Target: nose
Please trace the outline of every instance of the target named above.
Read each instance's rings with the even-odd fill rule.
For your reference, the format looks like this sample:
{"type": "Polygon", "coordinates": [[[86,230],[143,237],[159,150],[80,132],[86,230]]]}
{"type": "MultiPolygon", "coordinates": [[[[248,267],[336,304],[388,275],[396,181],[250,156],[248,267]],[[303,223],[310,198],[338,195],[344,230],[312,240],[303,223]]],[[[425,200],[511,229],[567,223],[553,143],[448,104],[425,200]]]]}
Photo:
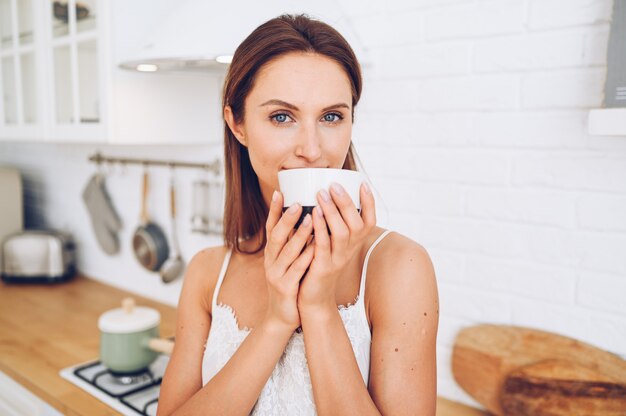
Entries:
{"type": "Polygon", "coordinates": [[[302,127],[299,132],[299,136],[297,139],[296,155],[305,159],[309,162],[313,162],[317,160],[322,156],[321,141],[320,133],[317,129],[316,123],[307,123],[302,125],[302,127]]]}

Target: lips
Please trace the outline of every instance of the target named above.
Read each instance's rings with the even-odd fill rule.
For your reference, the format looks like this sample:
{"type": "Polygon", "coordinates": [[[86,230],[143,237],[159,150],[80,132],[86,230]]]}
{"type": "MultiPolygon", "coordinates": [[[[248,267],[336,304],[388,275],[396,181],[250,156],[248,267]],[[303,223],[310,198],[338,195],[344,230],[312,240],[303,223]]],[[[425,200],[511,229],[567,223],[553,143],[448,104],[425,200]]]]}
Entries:
{"type": "Polygon", "coordinates": [[[328,168],[331,166],[300,166],[298,167],[284,167],[280,169],[281,171],[284,170],[298,169],[317,168],[328,168]]]}

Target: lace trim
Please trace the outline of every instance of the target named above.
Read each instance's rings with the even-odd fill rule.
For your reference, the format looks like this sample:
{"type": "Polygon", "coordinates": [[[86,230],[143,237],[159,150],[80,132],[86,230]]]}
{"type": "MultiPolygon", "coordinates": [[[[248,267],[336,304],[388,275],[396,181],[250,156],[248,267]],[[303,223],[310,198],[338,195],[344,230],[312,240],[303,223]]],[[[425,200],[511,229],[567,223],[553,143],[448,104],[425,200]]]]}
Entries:
{"type": "MultiPolygon", "coordinates": [[[[303,334],[295,332],[290,338],[282,354],[260,394],[250,415],[255,416],[286,415],[315,416],[316,412],[311,382],[306,356],[303,334]]],[[[208,338],[202,364],[203,385],[216,375],[232,357],[249,334],[250,328],[239,328],[235,310],[229,305],[221,303],[215,306],[214,319],[208,338]]],[[[338,309],[352,347],[363,381],[367,385],[369,378],[371,334],[363,318],[363,311],[358,307],[364,303],[357,298],[354,303],[344,306],[339,304],[338,309]]]]}
{"type": "MultiPolygon", "coordinates": [[[[228,314],[233,321],[238,331],[241,332],[250,333],[253,329],[246,326],[240,327],[237,315],[233,308],[229,305],[222,302],[219,303],[215,306],[221,308],[225,311],[229,313],[228,314]]],[[[338,310],[340,313],[345,313],[350,311],[356,307],[360,299],[358,295],[355,299],[354,303],[349,303],[346,305],[338,305],[338,310]]],[[[205,347],[206,349],[206,342],[205,347]]]]}
{"type": "Polygon", "coordinates": [[[225,310],[232,319],[238,331],[241,332],[250,333],[252,329],[246,326],[242,327],[240,327],[237,315],[233,308],[229,305],[221,302],[218,304],[216,304],[216,306],[225,310]]]}
{"type": "Polygon", "coordinates": [[[351,308],[356,306],[360,300],[359,295],[357,295],[353,303],[349,303],[346,305],[338,305],[338,309],[340,312],[343,311],[348,310],[351,308]]]}

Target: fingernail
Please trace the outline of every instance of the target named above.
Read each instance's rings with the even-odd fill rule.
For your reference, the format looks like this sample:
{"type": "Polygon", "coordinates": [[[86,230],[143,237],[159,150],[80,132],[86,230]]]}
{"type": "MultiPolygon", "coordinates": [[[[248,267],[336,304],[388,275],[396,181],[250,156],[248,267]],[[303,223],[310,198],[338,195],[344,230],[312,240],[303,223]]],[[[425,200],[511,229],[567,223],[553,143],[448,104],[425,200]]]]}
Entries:
{"type": "Polygon", "coordinates": [[[306,214],[306,215],[303,220],[302,223],[303,226],[308,226],[311,222],[311,218],[310,214],[306,214]]]}
{"type": "Polygon", "coordinates": [[[291,205],[288,210],[288,213],[293,214],[298,210],[299,204],[295,203],[296,204],[291,205]]]}
{"type": "Polygon", "coordinates": [[[336,194],[339,195],[343,195],[344,193],[344,191],[340,184],[334,183],[333,183],[332,182],[331,187],[336,194]]]}
{"type": "Polygon", "coordinates": [[[278,191],[275,190],[272,196],[272,201],[275,202],[278,200],[278,191]]]}
{"type": "Polygon", "coordinates": [[[320,206],[316,206],[314,209],[315,212],[318,217],[322,218],[323,216],[323,211],[320,206]]]}
{"type": "Polygon", "coordinates": [[[371,190],[367,182],[363,182],[364,187],[365,191],[369,194],[371,194],[371,190]]]}
{"type": "Polygon", "coordinates": [[[331,200],[331,198],[328,192],[324,189],[323,188],[320,192],[322,199],[326,202],[330,202],[331,200]]]}

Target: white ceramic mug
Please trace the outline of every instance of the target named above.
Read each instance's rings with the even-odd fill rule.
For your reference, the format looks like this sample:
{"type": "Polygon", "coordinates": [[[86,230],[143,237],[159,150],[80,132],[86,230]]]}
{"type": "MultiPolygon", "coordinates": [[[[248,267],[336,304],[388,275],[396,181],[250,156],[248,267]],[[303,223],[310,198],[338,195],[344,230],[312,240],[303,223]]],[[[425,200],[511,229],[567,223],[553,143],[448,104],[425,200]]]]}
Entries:
{"type": "Polygon", "coordinates": [[[278,172],[278,178],[280,189],[284,199],[283,204],[283,212],[290,206],[298,202],[303,208],[301,216],[296,225],[297,228],[307,213],[312,213],[314,207],[318,205],[316,196],[319,191],[323,189],[329,191],[330,185],[334,182],[340,184],[351,198],[356,208],[360,213],[360,185],[367,180],[365,176],[362,172],[341,169],[321,168],[306,168],[302,169],[289,169],[278,172]]]}

